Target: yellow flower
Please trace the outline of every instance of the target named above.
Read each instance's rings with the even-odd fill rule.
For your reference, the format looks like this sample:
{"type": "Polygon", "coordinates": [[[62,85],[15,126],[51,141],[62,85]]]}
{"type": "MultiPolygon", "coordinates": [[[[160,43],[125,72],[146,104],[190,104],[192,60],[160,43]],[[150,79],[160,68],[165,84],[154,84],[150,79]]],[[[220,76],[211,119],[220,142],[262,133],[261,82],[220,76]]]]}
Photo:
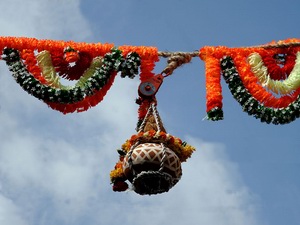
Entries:
{"type": "Polygon", "coordinates": [[[122,168],[118,167],[120,168],[117,168],[111,171],[110,174],[110,178],[111,182],[113,182],[118,178],[125,178],[125,175],[122,168]]]}
{"type": "Polygon", "coordinates": [[[130,150],[131,146],[130,141],[128,140],[122,145],[122,149],[126,151],[127,152],[130,150]]]}

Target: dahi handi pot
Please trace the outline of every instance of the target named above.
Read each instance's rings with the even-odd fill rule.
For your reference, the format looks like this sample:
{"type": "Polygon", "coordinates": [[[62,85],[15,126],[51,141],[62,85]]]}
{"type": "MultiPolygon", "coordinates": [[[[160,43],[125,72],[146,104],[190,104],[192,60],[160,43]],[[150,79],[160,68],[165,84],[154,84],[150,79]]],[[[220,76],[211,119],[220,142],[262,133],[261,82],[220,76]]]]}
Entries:
{"type": "Polygon", "coordinates": [[[128,180],[132,183],[134,191],[140,194],[155,194],[159,193],[166,192],[176,184],[180,179],[182,174],[181,163],[178,157],[172,150],[160,143],[143,143],[136,146],[132,151],[127,153],[124,159],[123,164],[123,169],[124,173],[128,180]]]}

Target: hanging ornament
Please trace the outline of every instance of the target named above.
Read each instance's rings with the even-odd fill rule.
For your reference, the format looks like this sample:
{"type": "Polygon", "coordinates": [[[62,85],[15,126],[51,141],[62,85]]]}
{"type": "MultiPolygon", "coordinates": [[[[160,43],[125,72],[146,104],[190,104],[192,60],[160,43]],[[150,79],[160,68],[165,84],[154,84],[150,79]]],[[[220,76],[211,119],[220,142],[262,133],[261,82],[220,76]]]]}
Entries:
{"type": "Polygon", "coordinates": [[[130,182],[134,191],[139,194],[144,195],[149,195],[167,192],[180,180],[182,173],[181,163],[186,161],[191,155],[195,149],[191,146],[177,138],[167,133],[164,127],[156,107],[157,104],[155,96],[159,89],[163,81],[164,77],[161,73],[146,80],[142,81],[138,88],[138,92],[140,97],[137,102],[140,106],[139,113],[139,122],[137,128],[137,133],[123,144],[121,150],[118,150],[119,156],[119,160],[116,165],[114,170],[110,172],[110,177],[114,191],[126,191],[129,187],[126,180],[130,182]]]}
{"type": "Polygon", "coordinates": [[[125,191],[129,187],[124,183],[127,179],[132,185],[132,189],[137,193],[143,195],[149,195],[161,193],[169,191],[180,179],[182,175],[181,163],[186,161],[191,155],[195,149],[191,146],[177,138],[167,133],[164,127],[156,107],[156,103],[152,102],[149,107],[146,115],[142,123],[139,128],[138,133],[134,135],[122,145],[122,149],[118,151],[120,155],[120,159],[113,170],[110,175],[114,191],[125,191]]]}
{"type": "Polygon", "coordinates": [[[300,117],[300,39],[290,39],[258,46],[234,48],[222,46],[215,47],[205,46],[198,51],[190,52],[158,52],[156,47],[136,46],[122,46],[116,47],[112,44],[105,44],[97,43],[93,44],[48,40],[39,40],[32,38],[0,37],[0,52],[2,52],[0,59],[5,61],[15,80],[27,93],[46,103],[50,107],[65,114],[85,111],[101,102],[112,85],[116,76],[134,78],[138,73],[141,83],[138,88],[139,98],[135,101],[140,105],[138,113],[137,133],[124,143],[119,151],[119,160],[111,172],[110,177],[114,191],[124,191],[130,189],[141,195],[151,195],[169,191],[180,179],[182,175],[181,163],[186,161],[191,156],[195,149],[179,138],[167,133],[157,110],[157,102],[155,96],[163,82],[164,78],[170,75],[180,66],[190,62],[193,57],[200,57],[205,63],[207,119],[212,120],[223,120],[223,111],[221,77],[225,80],[232,95],[241,106],[244,111],[265,123],[280,124],[289,123],[300,117]],[[159,57],[168,58],[168,64],[161,74],[156,75],[153,71],[159,57]],[[72,86],[62,85],[61,78],[77,82],[72,86]],[[131,183],[130,188],[127,181],[131,183]]]}

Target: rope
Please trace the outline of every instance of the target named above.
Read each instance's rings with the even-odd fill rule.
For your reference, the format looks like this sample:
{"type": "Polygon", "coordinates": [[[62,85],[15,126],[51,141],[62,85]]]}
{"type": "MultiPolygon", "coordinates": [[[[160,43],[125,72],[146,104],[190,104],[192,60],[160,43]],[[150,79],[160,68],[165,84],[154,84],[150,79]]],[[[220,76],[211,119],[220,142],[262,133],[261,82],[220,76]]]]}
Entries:
{"type": "MultiPolygon", "coordinates": [[[[154,103],[151,104],[152,112],[154,116],[158,131],[159,132],[161,131],[160,120],[159,114],[156,107],[154,103]]],[[[159,172],[163,172],[165,161],[167,157],[166,151],[166,147],[165,147],[164,143],[161,143],[162,152],[162,156],[160,164],[159,172]]]]}
{"type": "Polygon", "coordinates": [[[274,48],[282,48],[295,47],[300,46],[300,42],[296,42],[292,43],[285,43],[275,44],[265,45],[261,45],[246,47],[244,48],[263,48],[267,49],[274,48]]]}
{"type": "Polygon", "coordinates": [[[166,148],[164,144],[162,143],[161,142],[161,146],[163,150],[161,151],[163,151],[162,154],[163,154],[162,157],[160,164],[159,172],[163,172],[164,166],[165,161],[167,156],[166,152],[166,148]]]}
{"type": "Polygon", "coordinates": [[[158,52],[158,55],[162,57],[168,58],[167,62],[168,64],[164,70],[161,72],[167,76],[171,75],[175,69],[182,65],[190,62],[193,57],[199,57],[199,51],[196,51],[192,52],[158,52]]]}
{"type": "Polygon", "coordinates": [[[145,127],[146,123],[152,109],[151,105],[156,103],[152,103],[149,107],[145,116],[138,130],[138,132],[142,132],[145,127]]]}
{"type": "Polygon", "coordinates": [[[159,115],[157,109],[158,108],[156,108],[154,103],[152,103],[151,106],[154,117],[157,127],[158,130],[156,131],[160,132],[161,130],[159,115]]]}
{"type": "MultiPolygon", "coordinates": [[[[161,72],[167,76],[171,75],[175,69],[176,69],[184,64],[189,63],[193,57],[199,57],[200,52],[196,50],[197,51],[189,52],[176,52],[160,51],[158,52],[158,56],[166,58],[168,58],[167,63],[167,67],[166,65],[165,69],[161,72]]],[[[254,48],[262,48],[266,49],[279,48],[284,48],[300,46],[300,42],[297,42],[293,43],[282,43],[278,44],[262,45],[243,47],[237,47],[240,48],[245,48],[249,49],[254,48]]]]}
{"type": "Polygon", "coordinates": [[[186,56],[188,55],[190,57],[198,57],[199,55],[199,51],[197,50],[193,52],[176,52],[160,51],[158,52],[158,56],[166,58],[173,56],[186,56]]]}
{"type": "Polygon", "coordinates": [[[137,175],[136,174],[135,169],[134,171],[133,165],[132,154],[134,149],[139,145],[139,141],[136,142],[136,143],[132,145],[130,151],[128,153],[128,160],[129,168],[132,172],[133,176],[137,175]]]}
{"type": "MultiPolygon", "coordinates": [[[[178,52],[160,51],[158,52],[158,56],[165,58],[173,57],[174,56],[191,57],[191,58],[195,57],[199,57],[200,52],[197,50],[196,50],[192,52],[181,52],[183,51],[178,52]]],[[[282,48],[295,47],[300,46],[300,42],[296,42],[292,43],[287,43],[273,44],[261,45],[241,47],[235,47],[238,48],[263,48],[267,49],[274,48],[282,48]]],[[[234,46],[233,48],[235,48],[234,46]]]]}
{"type": "MultiPolygon", "coordinates": [[[[151,112],[153,114],[157,128],[157,130],[158,134],[162,130],[161,123],[158,111],[157,110],[156,105],[155,103],[151,103],[141,125],[140,126],[138,132],[144,131],[143,130],[146,124],[146,122],[151,112]]],[[[132,154],[135,148],[138,146],[139,142],[136,142],[131,148],[129,152],[128,153],[128,161],[130,170],[132,170],[134,176],[136,175],[134,169],[133,170],[132,154]]],[[[162,158],[160,164],[159,172],[162,172],[164,168],[165,161],[167,157],[166,152],[166,148],[164,144],[162,143],[161,142],[162,152],[162,158]]]]}

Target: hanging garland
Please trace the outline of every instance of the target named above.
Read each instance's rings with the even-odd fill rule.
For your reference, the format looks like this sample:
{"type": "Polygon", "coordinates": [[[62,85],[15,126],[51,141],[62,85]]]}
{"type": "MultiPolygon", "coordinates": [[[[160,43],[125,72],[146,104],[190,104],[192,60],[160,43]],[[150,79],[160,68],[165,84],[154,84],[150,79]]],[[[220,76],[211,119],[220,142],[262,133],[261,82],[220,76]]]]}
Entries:
{"type": "Polygon", "coordinates": [[[117,49],[112,49],[111,53],[106,53],[102,60],[95,58],[95,59],[90,68],[88,68],[76,85],[72,87],[66,87],[61,84],[53,66],[51,61],[49,52],[43,52],[39,55],[37,57],[46,84],[42,83],[31,74],[29,73],[20,57],[19,51],[11,48],[4,48],[2,57],[6,62],[15,79],[25,91],[37,98],[47,103],[52,107],[51,103],[66,105],[71,104],[77,104],[77,110],[81,107],[85,107],[85,102],[88,98],[88,104],[93,106],[103,99],[103,97],[112,84],[112,82],[118,71],[122,72],[122,77],[127,76],[132,77],[137,73],[137,69],[140,64],[140,60],[137,54],[129,54],[127,57],[127,62],[123,57],[122,59],[121,51],[117,49]],[[132,70],[128,70],[128,67],[132,67],[132,70]],[[99,100],[98,96],[102,96],[99,100]]]}
{"type": "Polygon", "coordinates": [[[3,53],[2,59],[5,60],[16,81],[20,84],[25,91],[37,98],[45,102],[50,107],[63,113],[82,112],[98,104],[104,97],[112,85],[117,74],[119,71],[122,78],[126,77],[133,78],[138,74],[140,68],[141,78],[154,76],[153,69],[156,61],[158,61],[157,49],[152,47],[147,47],[121,46],[117,49],[111,44],[94,44],[70,42],[47,40],[39,40],[31,38],[0,37],[0,47],[3,53]],[[77,80],[76,84],[72,86],[62,85],[61,78],[69,80],[77,80]]]}
{"type": "Polygon", "coordinates": [[[230,90],[233,96],[240,104],[245,112],[258,118],[263,122],[277,124],[284,124],[289,123],[299,117],[300,117],[300,99],[299,94],[297,99],[284,108],[274,108],[266,107],[254,98],[248,91],[244,86],[232,59],[225,56],[221,61],[221,66],[223,74],[224,79],[228,84],[230,90]]]}
{"type": "MultiPolygon", "coordinates": [[[[153,71],[160,56],[168,59],[168,66],[161,72],[166,76],[171,75],[176,68],[191,61],[192,57],[200,57],[205,63],[207,120],[223,120],[221,74],[225,77],[230,77],[227,81],[233,94],[242,97],[237,92],[242,90],[247,94],[243,96],[243,100],[237,99],[247,112],[244,102],[247,96],[247,101],[259,106],[257,110],[250,110],[250,114],[264,121],[276,124],[285,124],[297,118],[297,103],[300,92],[300,39],[289,39],[260,46],[233,48],[223,46],[213,47],[205,46],[198,51],[190,52],[159,52],[155,47],[135,46],[120,46],[116,49],[113,44],[104,44],[98,43],[92,44],[67,41],[40,40],[32,38],[0,37],[0,48],[3,52],[2,59],[6,61],[16,80],[26,91],[47,104],[53,109],[66,113],[79,112],[87,110],[102,101],[107,92],[111,87],[118,72],[124,77],[134,78],[139,72],[141,82],[150,81],[155,75],[153,71]],[[238,75],[239,80],[233,78],[228,72],[229,63],[225,60],[228,56],[233,62],[232,68],[238,75]],[[62,78],[77,82],[72,86],[64,85],[61,81],[62,78]],[[232,84],[231,78],[238,84],[232,84]],[[284,117],[286,110],[289,115],[284,117]],[[239,86],[238,90],[231,88],[239,86]]],[[[154,99],[139,99],[139,123],[143,120],[150,103],[154,99]]]]}
{"type": "Polygon", "coordinates": [[[207,102],[207,118],[211,120],[219,120],[223,119],[222,103],[222,93],[220,77],[222,73],[234,98],[242,105],[244,111],[266,123],[281,124],[289,123],[299,117],[299,111],[300,77],[300,68],[299,63],[300,53],[299,40],[291,39],[263,46],[240,48],[214,47],[205,47],[200,50],[200,58],[206,62],[206,80],[207,102]]]}

